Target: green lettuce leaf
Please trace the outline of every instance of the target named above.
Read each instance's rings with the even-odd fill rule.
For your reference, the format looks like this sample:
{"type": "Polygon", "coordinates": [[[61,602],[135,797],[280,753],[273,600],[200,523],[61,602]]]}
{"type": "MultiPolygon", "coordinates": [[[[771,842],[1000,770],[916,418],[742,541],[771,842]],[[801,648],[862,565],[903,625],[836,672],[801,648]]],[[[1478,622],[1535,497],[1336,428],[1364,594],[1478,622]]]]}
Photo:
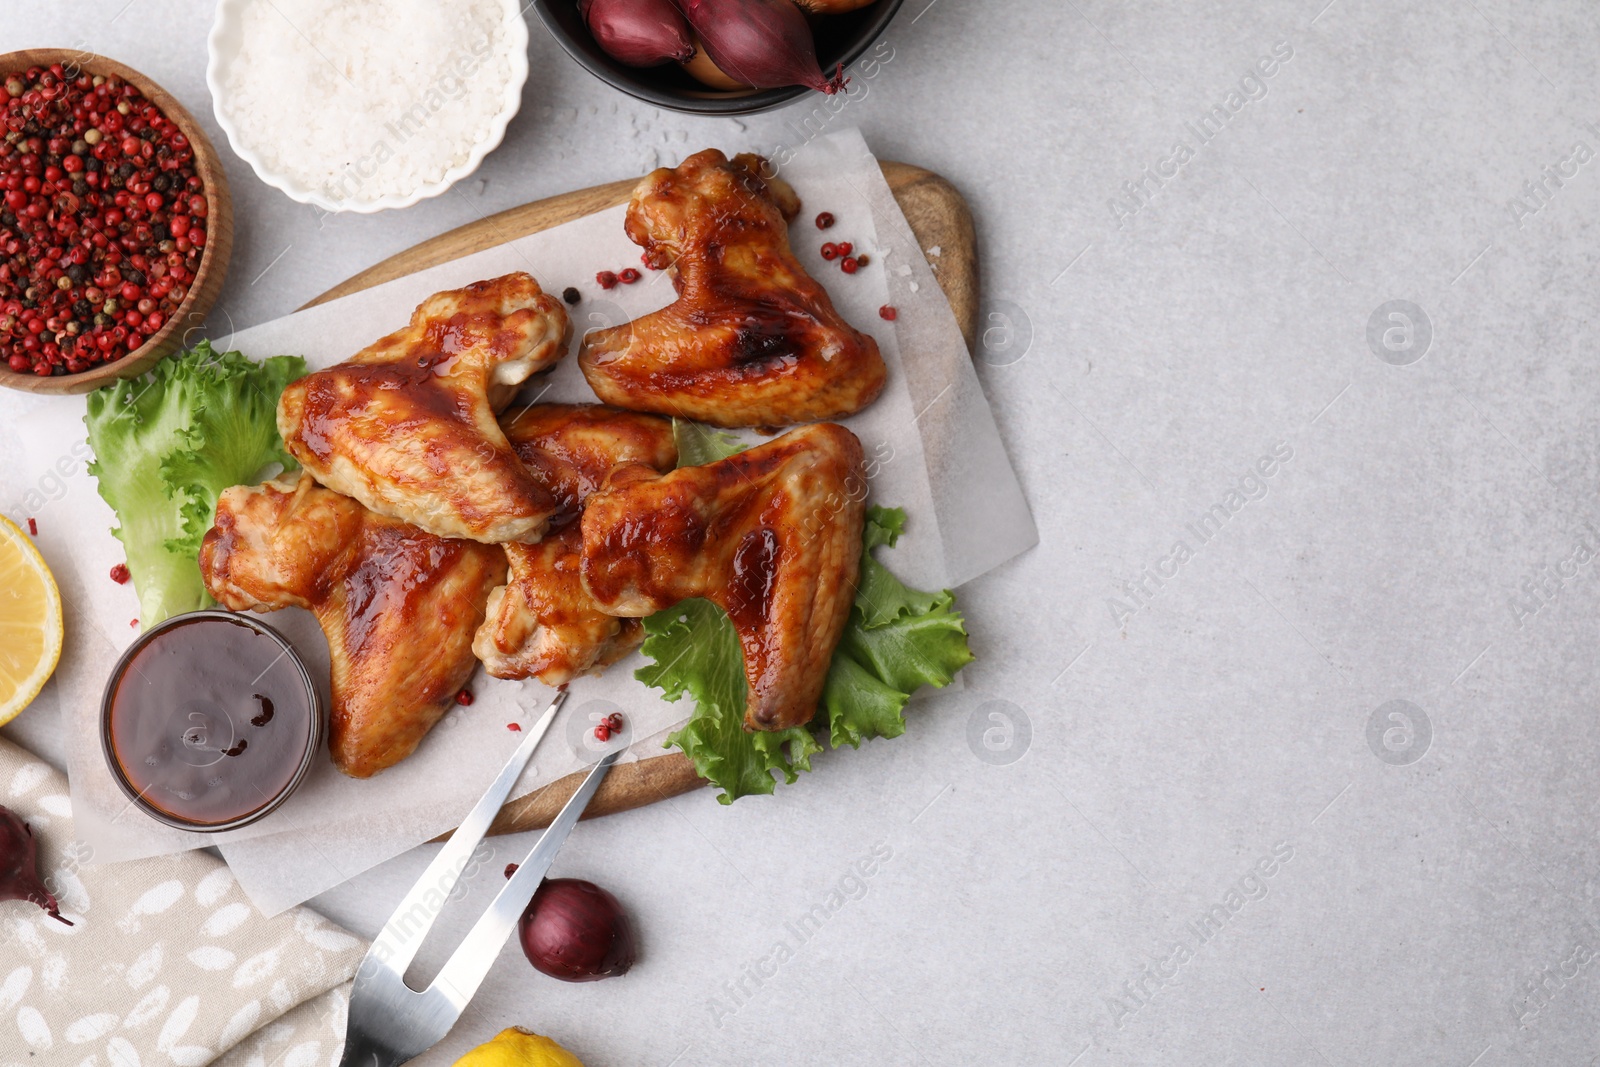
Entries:
{"type": "MultiPolygon", "coordinates": [[[[963,623],[951,592],[927,593],[908,588],[873,556],[873,549],[894,546],[906,524],[903,510],[874,507],[867,514],[857,595],[846,629],[832,660],[817,715],[809,727],[776,732],[746,732],[743,723],[748,689],[736,633],[723,611],[706,600],[689,600],[646,619],[643,653],[652,662],[635,673],[673,702],[688,694],[697,704],[685,726],[667,738],[692,760],[699,774],[721,788],[718,800],[726,804],[744,795],[773,793],[777,774],[792,785],[822,746],[812,732],[826,730],[831,747],[858,746],[866,739],[898,737],[906,731],[903,711],[912,693],[922,685],[946,686],[961,667],[972,660],[963,623]]],[[[681,466],[711,462],[743,450],[736,438],[695,424],[675,421],[681,466]]]]}
{"type": "Polygon", "coordinates": [[[822,748],[805,727],[777,732],[747,733],[743,727],[747,690],[742,654],[734,628],[723,611],[709,601],[694,598],[645,620],[647,636],[642,651],[655,662],[636,671],[636,678],[661,689],[667,700],[676,701],[687,693],[696,703],[696,710],[687,723],[667,739],[691,758],[701,776],[724,788],[723,802],[751,793],[772,793],[774,786],[773,771],[781,773],[789,784],[797,780],[799,770],[810,770],[810,756],[822,748]]]}
{"type": "Polygon", "coordinates": [[[832,661],[823,696],[832,745],[859,747],[861,741],[877,737],[892,738],[904,733],[903,709],[911,694],[923,685],[941,688],[949,684],[958,670],[973,659],[963,622],[951,592],[927,593],[908,588],[873,556],[874,547],[893,547],[905,526],[904,510],[875,507],[869,509],[863,535],[864,544],[855,604],[832,661]]]}
{"type": "Polygon", "coordinates": [[[235,351],[217,354],[206,340],[194,348],[161,361],[147,374],[99,389],[88,396],[85,422],[96,459],[90,466],[101,495],[116,513],[119,525],[113,532],[123,543],[140,604],[142,626],[147,628],[170,616],[211,605],[197,566],[202,537],[212,524],[217,497],[227,487],[252,481],[270,464],[294,468],[276,429],[276,403],[286,385],[306,372],[300,357],[279,356],[258,363],[235,351]]]}

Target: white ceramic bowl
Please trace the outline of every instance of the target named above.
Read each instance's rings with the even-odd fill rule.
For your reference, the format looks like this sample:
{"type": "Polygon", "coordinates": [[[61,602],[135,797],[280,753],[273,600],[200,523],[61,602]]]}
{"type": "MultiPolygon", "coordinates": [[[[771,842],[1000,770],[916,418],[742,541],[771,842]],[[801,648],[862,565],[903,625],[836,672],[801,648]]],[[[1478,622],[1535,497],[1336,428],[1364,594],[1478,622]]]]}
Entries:
{"type": "Polygon", "coordinates": [[[466,160],[447,171],[441,180],[425,184],[407,195],[389,195],[372,199],[332,199],[297,179],[270,169],[257,153],[246,145],[225,110],[225,72],[241,48],[241,13],[248,0],[219,0],[209,38],[206,79],[213,101],[213,112],[234,153],[248,163],[262,181],[284,192],[292,199],[331,212],[371,213],[392,208],[403,208],[444,192],[457,181],[475,171],[485,157],[502,142],[506,127],[519,109],[522,90],[529,72],[527,53],[529,37],[519,0],[502,0],[506,22],[504,46],[509,52],[511,74],[504,88],[504,99],[500,112],[492,119],[488,135],[474,146],[466,160]]]}

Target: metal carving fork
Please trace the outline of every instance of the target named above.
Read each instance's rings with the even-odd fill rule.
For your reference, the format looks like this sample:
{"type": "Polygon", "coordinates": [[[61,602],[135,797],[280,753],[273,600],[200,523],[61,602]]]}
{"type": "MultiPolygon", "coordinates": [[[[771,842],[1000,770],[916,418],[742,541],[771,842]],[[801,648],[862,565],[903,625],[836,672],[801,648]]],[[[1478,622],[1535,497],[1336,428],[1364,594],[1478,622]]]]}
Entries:
{"type": "Polygon", "coordinates": [[[487,974],[552,861],[620,752],[607,753],[593,768],[428,987],[420,992],[407,985],[403,975],[495,816],[567,698],[565,688],[559,692],[489,788],[396,909],[370,949],[355,978],[349,1006],[346,1042],[341,1067],[397,1067],[428,1050],[446,1036],[487,974]]]}

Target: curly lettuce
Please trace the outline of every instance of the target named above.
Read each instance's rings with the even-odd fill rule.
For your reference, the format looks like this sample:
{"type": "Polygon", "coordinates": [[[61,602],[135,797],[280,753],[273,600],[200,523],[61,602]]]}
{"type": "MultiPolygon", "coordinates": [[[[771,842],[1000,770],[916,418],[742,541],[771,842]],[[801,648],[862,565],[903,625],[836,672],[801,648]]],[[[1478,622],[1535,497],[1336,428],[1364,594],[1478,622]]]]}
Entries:
{"type": "MultiPolygon", "coordinates": [[[[858,746],[867,739],[897,737],[905,732],[904,709],[912,694],[924,684],[943,688],[973,656],[952,592],[926,593],[909,588],[873,556],[875,548],[892,548],[905,528],[905,514],[899,509],[872,507],[867,514],[856,600],[832,660],[817,714],[808,726],[773,732],[746,732],[743,723],[748,691],[741,650],[733,626],[722,610],[704,599],[686,601],[646,619],[643,654],[652,661],[635,675],[674,702],[688,695],[697,706],[688,721],[666,741],[689,756],[699,774],[722,790],[717,799],[726,805],[744,795],[773,793],[779,776],[792,785],[823,747],[818,735],[825,733],[831,747],[858,746]]],[[[736,438],[681,421],[676,428],[681,465],[706,464],[741,449],[736,438]]]]}
{"type": "Polygon", "coordinates": [[[85,423],[96,460],[89,465],[101,495],[115,511],[119,526],[112,531],[123,543],[140,604],[140,622],[145,629],[175,614],[211,606],[197,565],[201,541],[212,523],[217,499],[225,488],[255,480],[269,465],[294,468],[276,427],[276,404],[285,386],[307,372],[303,358],[279,355],[258,363],[236,351],[216,353],[207,340],[190,349],[161,361],[147,374],[99,389],[88,396],[85,423]]]}

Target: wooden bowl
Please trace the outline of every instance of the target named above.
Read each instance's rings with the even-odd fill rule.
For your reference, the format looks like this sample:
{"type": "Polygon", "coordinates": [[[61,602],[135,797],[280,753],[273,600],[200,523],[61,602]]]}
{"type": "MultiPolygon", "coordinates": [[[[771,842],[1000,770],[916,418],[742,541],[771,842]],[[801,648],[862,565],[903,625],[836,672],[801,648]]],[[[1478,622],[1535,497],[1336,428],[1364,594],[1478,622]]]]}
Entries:
{"type": "Polygon", "coordinates": [[[144,75],[112,59],[71,49],[27,49],[0,54],[0,77],[57,63],[93,74],[116,75],[134,86],[182,130],[194,150],[196,172],[202,180],[208,203],[207,240],[196,276],[178,310],[143,345],[114,362],[99,365],[79,373],[44,377],[14,371],[0,362],[0,386],[44,394],[76,394],[88,392],[113,381],[142,374],[180,346],[187,331],[201,324],[218,297],[230,258],[233,230],[230,195],[223,168],[204,131],[178,100],[144,75]]]}

